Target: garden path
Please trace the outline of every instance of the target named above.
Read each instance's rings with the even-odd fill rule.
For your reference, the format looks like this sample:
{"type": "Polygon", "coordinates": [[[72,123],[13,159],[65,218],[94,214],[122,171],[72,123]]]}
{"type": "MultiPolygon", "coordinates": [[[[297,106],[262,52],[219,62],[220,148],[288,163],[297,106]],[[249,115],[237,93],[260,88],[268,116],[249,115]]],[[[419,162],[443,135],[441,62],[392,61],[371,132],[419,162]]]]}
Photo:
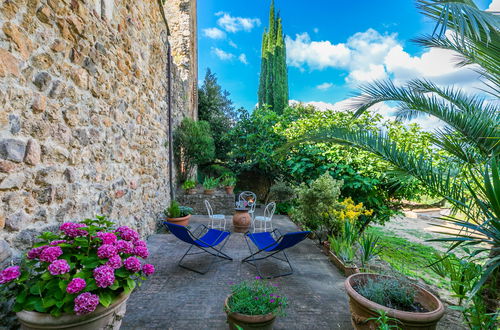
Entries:
{"type": "MultiPolygon", "coordinates": [[[[122,329],[227,329],[226,316],[223,310],[223,303],[230,291],[229,283],[253,279],[257,274],[252,266],[240,262],[249,252],[242,234],[233,233],[223,251],[233,257],[234,261],[217,263],[205,276],[177,267],[177,261],[189,246],[185,243],[180,241],[170,234],[158,234],[150,236],[148,243],[151,252],[148,261],[156,266],[156,273],[138,289],[136,289],[128,301],[127,312],[122,324],[122,329]]],[[[288,255],[296,272],[292,275],[276,279],[272,283],[277,283],[283,294],[289,298],[289,306],[286,317],[278,317],[274,329],[351,329],[348,301],[343,286],[344,278],[329,261],[312,240],[307,239],[288,251],[288,255]]],[[[297,227],[285,216],[275,216],[272,223],[283,232],[297,231],[297,227]]],[[[199,223],[208,223],[208,219],[202,216],[192,216],[191,223],[194,227],[199,223]]],[[[195,261],[205,262],[210,259],[203,255],[190,257],[195,261]]],[[[269,266],[275,267],[274,259],[269,266]]]]}

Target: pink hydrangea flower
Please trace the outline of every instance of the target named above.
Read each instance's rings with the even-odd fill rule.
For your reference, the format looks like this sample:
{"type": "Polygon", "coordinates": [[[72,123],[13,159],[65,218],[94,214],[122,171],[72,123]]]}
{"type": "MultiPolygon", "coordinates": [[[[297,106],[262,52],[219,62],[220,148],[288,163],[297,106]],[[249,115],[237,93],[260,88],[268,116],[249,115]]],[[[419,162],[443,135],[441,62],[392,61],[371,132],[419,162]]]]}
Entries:
{"type": "Polygon", "coordinates": [[[99,303],[99,297],[95,294],[93,294],[89,292],[85,292],[76,297],[74,301],[74,311],[76,315],[83,315],[94,311],[99,303]]]}
{"type": "Polygon", "coordinates": [[[93,275],[95,280],[98,287],[103,288],[111,286],[114,282],[115,280],[114,269],[111,267],[107,265],[102,265],[93,270],[93,275]]]}
{"type": "Polygon", "coordinates": [[[107,261],[106,265],[112,267],[110,268],[116,269],[120,268],[122,265],[122,260],[120,256],[118,255],[114,255],[113,257],[109,258],[108,263],[107,261]]]}
{"type": "Polygon", "coordinates": [[[60,244],[68,242],[65,240],[56,240],[54,241],[53,241],[49,244],[52,246],[53,246],[60,244]]]}
{"type": "Polygon", "coordinates": [[[31,249],[27,254],[27,258],[30,259],[35,259],[39,258],[41,253],[44,249],[48,247],[49,246],[42,246],[31,249]]]}
{"type": "Polygon", "coordinates": [[[124,262],[125,268],[130,271],[133,272],[139,272],[141,269],[141,264],[140,260],[135,257],[128,257],[124,262]]]}
{"type": "Polygon", "coordinates": [[[60,230],[64,232],[67,236],[74,238],[75,237],[83,236],[87,236],[88,232],[86,230],[78,229],[81,228],[88,227],[84,224],[80,223],[75,223],[67,222],[69,223],[64,223],[60,226],[60,230]]]}
{"type": "Polygon", "coordinates": [[[147,247],[147,245],[145,241],[143,240],[138,240],[134,242],[134,246],[136,247],[140,246],[145,247],[147,247]]]}
{"type": "Polygon", "coordinates": [[[70,271],[70,267],[67,261],[63,259],[59,259],[61,260],[56,260],[49,265],[48,268],[49,272],[53,275],[59,275],[64,274],[70,271]]]}
{"type": "Polygon", "coordinates": [[[117,240],[117,238],[115,234],[113,233],[103,232],[99,232],[95,235],[99,238],[100,238],[103,244],[114,244],[117,240]]]}
{"type": "Polygon", "coordinates": [[[147,276],[152,275],[155,271],[155,269],[153,265],[151,264],[146,264],[142,266],[142,272],[147,276]]]}
{"type": "Polygon", "coordinates": [[[135,255],[140,257],[144,259],[145,259],[149,256],[149,252],[147,247],[139,246],[138,246],[134,248],[134,253],[135,255]]]}
{"type": "Polygon", "coordinates": [[[10,266],[12,267],[8,267],[1,272],[0,275],[0,284],[4,284],[12,281],[20,277],[21,273],[20,268],[19,266],[10,266]]]}
{"type": "Polygon", "coordinates": [[[58,246],[51,246],[53,247],[48,247],[42,250],[40,254],[39,259],[42,261],[48,262],[52,262],[59,258],[63,253],[62,249],[58,246]]]}
{"type": "Polygon", "coordinates": [[[121,226],[123,227],[119,227],[116,231],[120,236],[123,240],[130,241],[135,241],[139,240],[139,235],[137,232],[126,226],[121,226]]]}
{"type": "Polygon", "coordinates": [[[111,244],[104,244],[99,247],[97,251],[97,256],[101,259],[105,259],[110,258],[116,255],[117,255],[117,250],[115,246],[111,244]]]}
{"type": "Polygon", "coordinates": [[[134,249],[134,245],[130,242],[123,240],[118,240],[115,244],[116,247],[119,253],[132,254],[134,249]]]}
{"type": "Polygon", "coordinates": [[[81,291],[86,287],[86,283],[84,279],[80,278],[74,278],[68,285],[66,289],[66,292],[70,294],[74,294],[77,293],[81,291]]]}

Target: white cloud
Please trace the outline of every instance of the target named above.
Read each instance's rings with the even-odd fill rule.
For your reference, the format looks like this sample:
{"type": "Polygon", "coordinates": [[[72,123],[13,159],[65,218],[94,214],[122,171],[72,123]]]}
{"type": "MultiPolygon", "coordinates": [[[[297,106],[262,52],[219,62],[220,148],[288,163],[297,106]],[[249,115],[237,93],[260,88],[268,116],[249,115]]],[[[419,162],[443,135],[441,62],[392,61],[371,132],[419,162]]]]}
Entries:
{"type": "Polygon", "coordinates": [[[214,15],[221,17],[217,20],[217,24],[226,31],[231,33],[235,33],[242,30],[247,32],[252,30],[255,26],[260,26],[261,22],[259,18],[252,18],[234,17],[227,13],[223,12],[219,12],[214,15]]]}
{"type": "Polygon", "coordinates": [[[226,33],[223,31],[215,27],[211,28],[203,29],[203,34],[207,37],[213,39],[223,39],[226,37],[226,33]]]}
{"type": "Polygon", "coordinates": [[[313,31],[314,33],[318,33],[319,31],[319,29],[318,28],[314,28],[313,31]]]}
{"type": "Polygon", "coordinates": [[[490,3],[489,7],[485,10],[488,11],[500,11],[500,0],[494,0],[490,3]]]}
{"type": "Polygon", "coordinates": [[[456,56],[452,51],[439,49],[430,49],[417,56],[412,56],[404,50],[402,44],[398,42],[396,34],[387,34],[383,35],[371,28],[366,31],[354,34],[344,43],[333,44],[329,41],[312,41],[307,33],[296,35],[295,40],[287,36],[288,64],[303,70],[307,67],[311,70],[321,70],[327,68],[346,70],[348,74],[344,81],[354,86],[358,84],[386,78],[393,78],[397,84],[401,84],[411,79],[418,78],[429,79],[440,85],[447,85],[456,84],[468,90],[479,86],[479,75],[473,71],[471,67],[459,68],[455,66],[456,56]]]}
{"type": "Polygon", "coordinates": [[[234,58],[234,54],[229,53],[222,50],[218,48],[212,48],[212,52],[220,59],[225,61],[227,60],[231,60],[234,58]]]}
{"type": "Polygon", "coordinates": [[[238,48],[237,44],[235,43],[231,40],[230,39],[229,44],[230,46],[234,48],[238,48]]]}
{"type": "Polygon", "coordinates": [[[248,60],[247,59],[246,54],[242,53],[243,54],[240,54],[238,58],[240,62],[244,64],[248,64],[248,60]]]}
{"type": "Polygon", "coordinates": [[[332,86],[333,88],[333,84],[328,82],[326,82],[316,86],[317,89],[322,90],[327,90],[331,88],[332,86]]]}

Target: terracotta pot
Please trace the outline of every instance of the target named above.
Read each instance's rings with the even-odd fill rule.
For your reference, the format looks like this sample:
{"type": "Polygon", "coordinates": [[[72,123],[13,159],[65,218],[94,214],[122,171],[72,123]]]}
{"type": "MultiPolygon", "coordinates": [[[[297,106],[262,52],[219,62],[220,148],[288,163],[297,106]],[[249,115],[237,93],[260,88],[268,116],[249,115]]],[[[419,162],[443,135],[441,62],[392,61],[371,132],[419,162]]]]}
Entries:
{"type": "Polygon", "coordinates": [[[54,317],[47,313],[41,313],[30,311],[23,311],[16,313],[21,325],[21,329],[29,330],[34,329],[74,329],[83,330],[106,329],[120,329],[121,321],[125,314],[126,310],[126,302],[131,294],[121,293],[107,309],[100,304],[94,312],[84,315],[64,314],[59,317],[54,317]]]}
{"type": "Polygon", "coordinates": [[[204,194],[209,195],[213,195],[215,191],[215,189],[205,189],[204,192],[204,194]]]}
{"type": "Polygon", "coordinates": [[[247,232],[250,227],[251,223],[251,217],[249,213],[248,214],[249,209],[235,209],[235,212],[232,219],[233,223],[234,231],[240,233],[242,233],[247,232]]]}
{"type": "Polygon", "coordinates": [[[403,329],[412,330],[430,330],[435,329],[438,322],[442,317],[444,313],[444,307],[441,301],[431,293],[417,285],[411,284],[416,290],[416,301],[429,311],[420,313],[416,312],[407,312],[389,308],[378,304],[367,299],[358,293],[353,287],[356,283],[361,283],[365,282],[370,278],[374,279],[378,277],[383,277],[390,278],[390,276],[366,273],[360,273],[349,276],[345,281],[345,288],[349,298],[352,325],[356,329],[376,329],[377,327],[375,320],[367,320],[371,318],[376,318],[380,315],[376,312],[382,310],[386,312],[389,317],[399,320],[398,326],[403,329]]]}
{"type": "Polygon", "coordinates": [[[276,316],[272,313],[264,315],[247,315],[234,312],[229,312],[228,302],[231,295],[226,298],[225,303],[225,309],[227,316],[227,321],[231,330],[237,330],[241,329],[248,330],[246,329],[261,330],[269,330],[273,329],[273,325],[276,318],[276,316]]]}
{"type": "Polygon", "coordinates": [[[346,276],[348,276],[359,273],[359,268],[355,265],[346,265],[343,261],[342,259],[337,256],[330,250],[329,250],[327,255],[332,263],[346,276]]]}
{"type": "Polygon", "coordinates": [[[225,186],[226,195],[227,194],[233,194],[234,188],[233,186],[225,186]]]}
{"type": "Polygon", "coordinates": [[[173,223],[179,225],[186,226],[189,224],[189,220],[191,216],[192,215],[188,215],[184,217],[174,218],[167,218],[167,221],[171,223],[173,223]]]}
{"type": "Polygon", "coordinates": [[[186,190],[186,194],[191,195],[195,195],[197,192],[195,188],[191,188],[193,189],[188,189],[186,190]]]}

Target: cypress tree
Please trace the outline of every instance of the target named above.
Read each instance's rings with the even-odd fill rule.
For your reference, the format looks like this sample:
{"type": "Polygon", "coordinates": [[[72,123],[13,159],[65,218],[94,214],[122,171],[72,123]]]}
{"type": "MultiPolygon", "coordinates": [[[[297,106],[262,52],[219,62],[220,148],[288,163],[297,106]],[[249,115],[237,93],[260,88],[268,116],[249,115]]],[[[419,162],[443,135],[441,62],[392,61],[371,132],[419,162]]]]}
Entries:
{"type": "Polygon", "coordinates": [[[272,0],[271,4],[269,20],[269,27],[264,32],[262,42],[261,68],[258,95],[259,106],[267,105],[271,106],[274,111],[278,113],[282,113],[284,109],[288,104],[289,97],[288,88],[288,81],[286,61],[286,48],[283,31],[282,20],[279,14],[276,17],[275,12],[274,0],[272,0]]]}

